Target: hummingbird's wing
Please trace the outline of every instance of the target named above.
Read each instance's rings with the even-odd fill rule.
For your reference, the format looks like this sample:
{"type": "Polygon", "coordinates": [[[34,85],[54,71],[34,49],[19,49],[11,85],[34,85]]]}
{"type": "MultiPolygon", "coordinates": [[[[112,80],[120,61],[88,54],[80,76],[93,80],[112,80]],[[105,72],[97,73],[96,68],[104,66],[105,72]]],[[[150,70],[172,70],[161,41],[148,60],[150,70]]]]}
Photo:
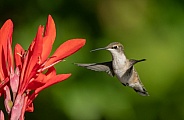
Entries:
{"type": "Polygon", "coordinates": [[[149,96],[148,92],[147,91],[143,85],[140,79],[138,74],[133,66],[131,66],[125,73],[123,76],[124,77],[122,78],[127,80],[127,84],[125,84],[131,87],[138,93],[143,96],[149,96]]]}
{"type": "Polygon", "coordinates": [[[88,69],[96,71],[103,71],[107,73],[111,76],[113,77],[115,75],[113,71],[112,65],[112,61],[108,62],[100,63],[95,63],[83,64],[75,63],[76,65],[87,68],[88,69]]]}
{"type": "Polygon", "coordinates": [[[139,62],[146,61],[146,59],[136,60],[134,59],[130,59],[129,61],[130,65],[129,66],[131,67],[137,63],[139,62]]]}

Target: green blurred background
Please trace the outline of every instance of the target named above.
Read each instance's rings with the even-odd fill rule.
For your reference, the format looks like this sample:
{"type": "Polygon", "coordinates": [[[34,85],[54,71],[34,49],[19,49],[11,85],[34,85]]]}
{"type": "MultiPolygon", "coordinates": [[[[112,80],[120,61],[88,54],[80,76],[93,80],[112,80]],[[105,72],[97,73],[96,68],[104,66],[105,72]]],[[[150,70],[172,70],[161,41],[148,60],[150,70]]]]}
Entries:
{"type": "Polygon", "coordinates": [[[33,113],[26,113],[26,120],[61,120],[133,120],[180,120],[184,119],[184,89],[183,85],[184,83],[183,70],[184,66],[183,62],[184,58],[184,1],[180,0],[91,0],[40,0],[34,1],[16,0],[0,0],[0,26],[8,19],[11,18],[14,24],[13,44],[20,43],[26,50],[36,34],[37,29],[40,24],[45,25],[48,14],[51,14],[55,21],[57,29],[57,37],[53,48],[53,52],[62,43],[67,40],[73,38],[85,38],[87,41],[86,45],[79,51],[73,55],[67,58],[65,62],[62,62],[56,65],[57,73],[72,73],[71,77],[65,81],[49,88],[40,93],[34,102],[35,109],[33,113]],[[146,62],[140,63],[135,66],[143,83],[150,95],[149,97],[143,97],[139,95],[131,89],[122,85],[116,78],[109,77],[106,73],[95,72],[73,65],[76,62],[83,63],[100,62],[112,60],[109,52],[105,51],[101,51],[90,53],[89,50],[105,46],[114,41],[121,42],[124,46],[127,57],[136,59],[147,58],[146,62]]]}

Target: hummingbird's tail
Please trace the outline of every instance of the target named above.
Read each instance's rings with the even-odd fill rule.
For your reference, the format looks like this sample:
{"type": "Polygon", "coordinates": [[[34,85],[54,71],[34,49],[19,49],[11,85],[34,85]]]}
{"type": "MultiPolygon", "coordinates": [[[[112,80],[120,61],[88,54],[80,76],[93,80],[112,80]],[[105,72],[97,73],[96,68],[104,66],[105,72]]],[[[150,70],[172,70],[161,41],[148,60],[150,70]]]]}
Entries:
{"type": "Polygon", "coordinates": [[[133,89],[139,94],[143,96],[149,96],[148,92],[147,91],[144,87],[145,86],[141,86],[141,88],[138,88],[134,87],[133,89]]]}
{"type": "Polygon", "coordinates": [[[127,85],[132,88],[139,94],[143,96],[149,96],[149,95],[143,84],[140,79],[138,74],[134,67],[132,66],[131,68],[126,71],[125,75],[130,77],[125,78],[129,80],[127,80],[127,85]]]}

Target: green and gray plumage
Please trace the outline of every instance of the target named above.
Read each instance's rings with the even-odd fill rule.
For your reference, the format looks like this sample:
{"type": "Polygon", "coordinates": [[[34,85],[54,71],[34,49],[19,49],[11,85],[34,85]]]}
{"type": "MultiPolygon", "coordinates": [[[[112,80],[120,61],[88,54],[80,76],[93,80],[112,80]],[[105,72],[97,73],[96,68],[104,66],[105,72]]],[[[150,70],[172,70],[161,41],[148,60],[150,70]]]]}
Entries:
{"type": "Polygon", "coordinates": [[[128,86],[132,88],[138,93],[143,96],[149,96],[148,92],[147,91],[140,80],[139,76],[134,67],[135,64],[139,62],[145,61],[145,59],[137,60],[130,59],[130,60],[126,58],[125,54],[124,53],[124,49],[123,45],[117,42],[112,42],[114,43],[111,43],[107,46],[103,48],[99,48],[91,51],[102,50],[104,49],[110,51],[112,55],[112,61],[100,63],[95,63],[83,64],[75,63],[76,65],[87,68],[88,69],[96,71],[102,71],[108,73],[111,77],[116,76],[124,86],[128,86]]]}

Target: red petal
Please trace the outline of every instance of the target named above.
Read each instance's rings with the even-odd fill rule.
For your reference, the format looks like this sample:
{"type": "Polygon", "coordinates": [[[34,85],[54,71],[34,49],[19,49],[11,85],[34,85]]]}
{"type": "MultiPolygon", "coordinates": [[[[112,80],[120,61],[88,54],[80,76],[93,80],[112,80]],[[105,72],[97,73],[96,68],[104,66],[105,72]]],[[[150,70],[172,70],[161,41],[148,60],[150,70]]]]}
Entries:
{"type": "Polygon", "coordinates": [[[45,75],[41,73],[40,73],[36,79],[29,83],[29,84],[27,88],[27,89],[34,90],[44,85],[47,81],[47,79],[45,75]]]}
{"type": "Polygon", "coordinates": [[[8,51],[7,55],[8,67],[10,72],[14,72],[13,58],[12,47],[11,43],[10,42],[12,41],[8,41],[7,48],[8,46],[7,53],[8,51]]]}
{"type": "Polygon", "coordinates": [[[7,42],[7,40],[10,40],[10,43],[12,43],[12,39],[8,39],[9,38],[13,37],[12,36],[13,28],[13,23],[10,19],[6,21],[3,25],[0,30],[3,34],[1,34],[0,39],[5,40],[6,40],[6,41],[0,41],[0,43],[6,42],[5,43],[7,42]]]}
{"type": "Polygon", "coordinates": [[[23,56],[25,52],[25,51],[20,44],[16,44],[14,50],[14,55],[15,59],[14,57],[15,61],[15,65],[20,68],[19,69],[20,71],[22,68],[23,63],[22,60],[23,56]]]}
{"type": "Polygon", "coordinates": [[[1,96],[4,91],[3,89],[5,85],[9,82],[9,77],[6,77],[2,82],[1,80],[0,87],[0,98],[1,96]]]}
{"type": "MultiPolygon", "coordinates": [[[[30,108],[29,107],[31,103],[33,106],[33,100],[39,95],[34,93],[36,92],[34,91],[28,98],[27,102],[27,106],[28,106],[26,109],[26,111],[29,111],[30,108]]],[[[32,112],[34,109],[35,108],[31,108],[32,112]]],[[[30,112],[31,112],[31,111],[30,110],[30,112]]]]}
{"type": "Polygon", "coordinates": [[[56,62],[61,60],[67,57],[76,52],[85,45],[86,40],[84,39],[72,39],[70,40],[69,40],[60,45],[59,47],[52,56],[47,62],[45,65],[46,68],[51,65],[54,65],[56,62]]]}
{"type": "Polygon", "coordinates": [[[28,105],[32,103],[32,102],[38,95],[38,93],[50,86],[60,82],[66,79],[72,75],[70,74],[61,74],[56,76],[55,76],[48,80],[46,84],[41,87],[36,89],[30,96],[27,105],[28,103],[28,105]]]}
{"type": "Polygon", "coordinates": [[[26,107],[26,111],[29,112],[33,112],[34,110],[34,106],[32,102],[31,104],[30,104],[26,107]]]}
{"type": "MultiPolygon", "coordinates": [[[[7,44],[9,40],[10,44],[12,43],[12,38],[13,28],[13,24],[11,20],[7,20],[2,27],[0,31],[0,45],[2,45],[5,53],[5,55],[7,55],[7,49],[8,51],[7,46],[8,48],[7,44]]],[[[6,58],[7,60],[7,56],[4,56],[6,57],[5,60],[6,58]]]]}
{"type": "Polygon", "coordinates": [[[60,82],[66,79],[72,75],[70,74],[59,74],[61,75],[57,75],[48,80],[46,84],[43,86],[35,90],[35,94],[37,94],[41,91],[45,89],[50,86],[60,82]]]}
{"type": "Polygon", "coordinates": [[[1,63],[0,68],[0,81],[2,81],[8,76],[8,72],[6,64],[7,64],[6,61],[7,63],[7,59],[5,59],[5,57],[4,48],[0,54],[0,63],[1,61],[0,65],[1,63]]]}
{"type": "Polygon", "coordinates": [[[47,72],[44,74],[40,73],[36,79],[29,83],[27,90],[28,89],[34,90],[42,86],[47,83],[47,81],[55,76],[56,76],[56,71],[54,67],[50,67],[52,68],[49,68],[47,72]]]}
{"type": "Polygon", "coordinates": [[[54,21],[52,17],[51,18],[51,14],[50,16],[49,14],[47,22],[46,27],[45,33],[43,39],[43,44],[44,48],[43,46],[42,56],[41,54],[42,61],[45,61],[48,57],[52,49],[52,46],[54,42],[56,35],[56,30],[54,21]]]}
{"type": "Polygon", "coordinates": [[[31,58],[30,58],[27,70],[28,72],[29,70],[28,75],[30,73],[33,68],[36,64],[37,63],[38,63],[40,55],[41,56],[43,45],[42,32],[43,34],[43,27],[41,26],[39,26],[36,38],[35,37],[35,42],[33,47],[33,51],[32,48],[28,50],[30,53],[31,58]]]}
{"type": "Polygon", "coordinates": [[[8,51],[8,40],[11,45],[12,41],[12,36],[13,28],[13,24],[11,20],[7,20],[2,27],[0,31],[0,65],[1,63],[0,70],[0,78],[1,80],[5,79],[5,76],[7,76],[7,72],[5,64],[6,65],[7,63],[7,58],[9,54],[8,51]]]}
{"type": "Polygon", "coordinates": [[[42,35],[43,31],[43,27],[41,26],[39,26],[37,34],[35,39],[30,46],[28,50],[28,55],[25,57],[30,57],[30,60],[29,58],[27,65],[25,62],[24,65],[23,69],[24,68],[23,70],[22,68],[22,72],[24,71],[27,73],[24,73],[24,77],[25,75],[24,79],[23,76],[20,80],[20,83],[19,92],[22,91],[20,92],[24,91],[28,84],[30,79],[35,75],[36,71],[33,71],[33,67],[34,68],[36,64],[39,64],[39,59],[41,55],[42,51],[42,49],[43,45],[42,47],[43,42],[42,35]]]}
{"type": "Polygon", "coordinates": [[[52,68],[49,68],[45,75],[47,76],[47,79],[49,79],[53,77],[54,76],[56,76],[56,69],[54,67],[50,67],[52,68]]]}

